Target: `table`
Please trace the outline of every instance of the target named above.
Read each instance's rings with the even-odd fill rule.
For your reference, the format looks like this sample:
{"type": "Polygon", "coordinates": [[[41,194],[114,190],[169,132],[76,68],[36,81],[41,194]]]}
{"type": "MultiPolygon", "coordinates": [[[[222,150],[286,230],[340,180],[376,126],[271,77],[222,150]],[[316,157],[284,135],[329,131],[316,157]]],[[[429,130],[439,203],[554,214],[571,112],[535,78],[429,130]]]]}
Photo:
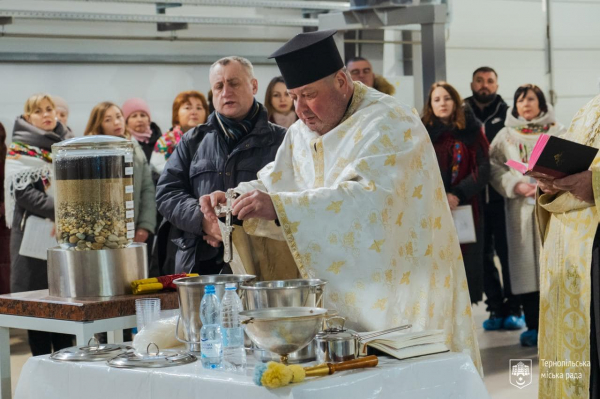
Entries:
{"type": "Polygon", "coordinates": [[[398,398],[424,399],[429,398],[448,398],[481,399],[489,398],[487,391],[469,356],[461,353],[445,353],[401,361],[381,356],[378,368],[348,371],[324,377],[310,379],[303,383],[272,390],[256,386],[251,377],[254,360],[249,356],[249,369],[246,375],[239,375],[222,371],[204,370],[199,361],[191,364],[161,369],[116,369],[108,366],[103,362],[89,363],[59,362],[51,360],[46,356],[30,358],[22,370],[15,394],[15,399],[163,399],[176,398],[180,399],[235,398],[253,399],[258,398],[329,399],[375,398],[379,399],[398,398]]]}
{"type": "Polygon", "coordinates": [[[161,298],[161,309],[169,310],[178,308],[177,292],[164,292],[146,295],[127,295],[115,297],[107,297],[76,299],[53,297],[49,296],[48,290],[39,290],[14,294],[0,295],[0,399],[10,399],[11,395],[10,360],[10,344],[9,331],[13,328],[70,334],[76,335],[76,345],[85,345],[94,334],[100,332],[108,332],[108,342],[123,342],[123,329],[136,327],[135,306],[135,299],[147,297],[161,298]]]}

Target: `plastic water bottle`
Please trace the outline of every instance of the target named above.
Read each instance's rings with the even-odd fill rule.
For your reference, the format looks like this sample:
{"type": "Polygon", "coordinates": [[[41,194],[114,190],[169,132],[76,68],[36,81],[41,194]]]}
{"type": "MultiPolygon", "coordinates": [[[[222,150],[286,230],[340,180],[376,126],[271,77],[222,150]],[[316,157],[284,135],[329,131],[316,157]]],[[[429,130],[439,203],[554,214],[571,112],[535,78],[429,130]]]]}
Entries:
{"type": "Polygon", "coordinates": [[[223,354],[222,347],[222,340],[221,329],[219,323],[220,319],[219,314],[219,301],[215,293],[215,289],[214,285],[206,285],[205,292],[200,307],[200,317],[203,324],[201,331],[201,361],[204,368],[211,369],[218,369],[222,367],[223,354]]]}
{"type": "Polygon", "coordinates": [[[245,371],[246,367],[246,355],[244,345],[244,339],[243,330],[240,323],[239,312],[243,311],[243,306],[241,301],[236,292],[236,285],[233,283],[226,284],[225,293],[222,299],[220,311],[223,341],[223,365],[227,370],[241,372],[245,371]]]}

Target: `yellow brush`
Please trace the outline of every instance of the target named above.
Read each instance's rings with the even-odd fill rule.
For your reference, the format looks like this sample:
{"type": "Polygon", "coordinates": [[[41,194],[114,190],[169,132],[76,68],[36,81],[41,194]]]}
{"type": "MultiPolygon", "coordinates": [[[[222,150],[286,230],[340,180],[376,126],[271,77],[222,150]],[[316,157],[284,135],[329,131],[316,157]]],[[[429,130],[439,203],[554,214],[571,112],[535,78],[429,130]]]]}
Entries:
{"type": "Polygon", "coordinates": [[[322,364],[310,367],[304,367],[297,365],[291,365],[287,366],[280,363],[272,362],[255,366],[254,381],[257,385],[269,388],[277,388],[285,386],[291,383],[303,382],[306,377],[321,376],[329,375],[335,372],[361,368],[374,367],[378,365],[378,358],[373,355],[336,364],[328,363],[322,364]]]}

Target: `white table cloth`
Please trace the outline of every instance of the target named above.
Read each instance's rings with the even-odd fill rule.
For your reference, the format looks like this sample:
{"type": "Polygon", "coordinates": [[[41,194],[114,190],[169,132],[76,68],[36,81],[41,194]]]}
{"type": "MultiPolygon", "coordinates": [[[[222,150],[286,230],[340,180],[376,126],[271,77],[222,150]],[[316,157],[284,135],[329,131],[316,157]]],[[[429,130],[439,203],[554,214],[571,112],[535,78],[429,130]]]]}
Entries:
{"type": "Polygon", "coordinates": [[[249,369],[246,376],[220,371],[204,370],[199,360],[189,365],[158,369],[117,369],[109,367],[103,362],[95,363],[56,362],[45,356],[30,358],[22,370],[14,399],[173,399],[292,398],[296,399],[409,398],[413,399],[430,398],[446,398],[483,399],[489,397],[484,385],[471,360],[466,354],[446,353],[402,361],[381,357],[378,368],[341,372],[325,377],[308,379],[306,382],[273,390],[254,385],[252,378],[254,360],[249,356],[249,369]]]}

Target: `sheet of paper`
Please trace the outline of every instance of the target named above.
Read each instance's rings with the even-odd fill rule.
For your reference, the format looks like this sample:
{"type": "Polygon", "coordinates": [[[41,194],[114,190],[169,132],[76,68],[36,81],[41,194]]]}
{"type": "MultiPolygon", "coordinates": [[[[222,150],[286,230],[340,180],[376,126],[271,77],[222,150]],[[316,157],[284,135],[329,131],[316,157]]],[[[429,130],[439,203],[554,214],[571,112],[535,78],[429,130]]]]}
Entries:
{"type": "Polygon", "coordinates": [[[47,249],[53,247],[57,247],[57,241],[51,234],[54,224],[51,220],[45,219],[35,216],[29,216],[27,219],[24,231],[22,243],[19,252],[20,255],[39,259],[47,260],[47,249]]]}
{"type": "Polygon", "coordinates": [[[458,206],[452,213],[453,218],[460,244],[467,244],[476,242],[476,234],[473,216],[472,207],[471,205],[464,205],[462,206],[458,206]]]}

